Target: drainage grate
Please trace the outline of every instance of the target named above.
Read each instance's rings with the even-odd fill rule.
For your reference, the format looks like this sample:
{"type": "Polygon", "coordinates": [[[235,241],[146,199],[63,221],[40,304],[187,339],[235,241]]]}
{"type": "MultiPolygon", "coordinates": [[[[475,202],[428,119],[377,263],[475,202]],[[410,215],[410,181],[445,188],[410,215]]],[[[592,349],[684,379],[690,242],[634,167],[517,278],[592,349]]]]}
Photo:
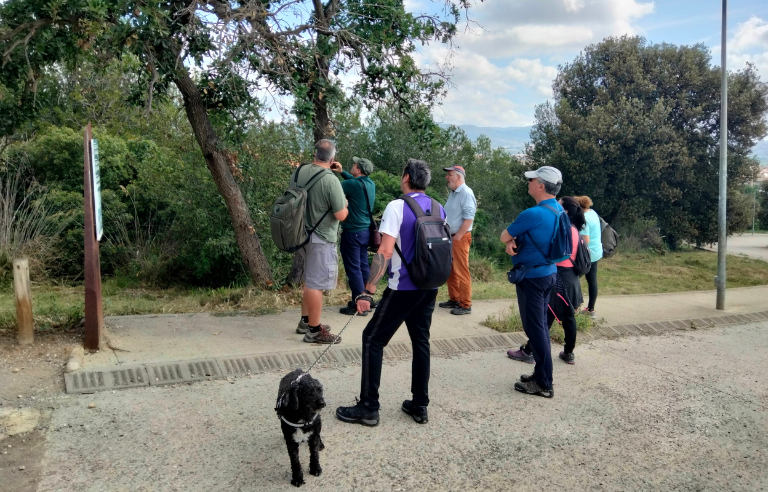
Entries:
{"type": "Polygon", "coordinates": [[[383,353],[385,357],[390,358],[399,358],[410,357],[412,354],[412,349],[409,343],[400,342],[396,342],[391,344],[384,348],[383,353]]]}
{"type": "Polygon", "coordinates": [[[218,358],[217,360],[218,364],[222,371],[224,376],[239,376],[254,373],[252,364],[248,357],[232,357],[230,358],[218,358]]]}
{"type": "Polygon", "coordinates": [[[65,385],[67,393],[74,394],[91,393],[99,391],[147,386],[148,380],[146,372],[143,366],[127,366],[113,369],[90,371],[85,371],[65,374],[65,385]]]}
{"type": "Polygon", "coordinates": [[[156,386],[218,378],[222,377],[222,373],[219,369],[217,362],[213,359],[198,360],[168,363],[162,363],[146,364],[147,372],[149,376],[149,385],[156,386]]]}
{"type": "Polygon", "coordinates": [[[265,355],[254,356],[253,359],[255,366],[255,372],[260,373],[270,371],[275,371],[284,369],[285,365],[279,355],[275,354],[269,354],[265,355]]]}

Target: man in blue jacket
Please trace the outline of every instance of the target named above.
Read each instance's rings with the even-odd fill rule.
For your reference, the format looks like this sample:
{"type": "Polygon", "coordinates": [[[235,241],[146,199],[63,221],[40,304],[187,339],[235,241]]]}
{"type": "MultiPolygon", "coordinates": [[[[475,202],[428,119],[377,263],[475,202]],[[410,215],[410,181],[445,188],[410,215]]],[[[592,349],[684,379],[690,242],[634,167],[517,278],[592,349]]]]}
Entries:
{"type": "Polygon", "coordinates": [[[556,266],[539,249],[548,254],[558,216],[543,205],[559,211],[563,210],[555,198],[562,185],[562,174],[554,167],[544,166],[535,171],[529,171],[525,173],[528,183],[528,194],[533,197],[537,205],[522,212],[510,226],[502,232],[500,239],[506,246],[506,252],[511,255],[515,267],[522,267],[526,269],[524,279],[516,284],[518,306],[524,330],[529,339],[535,363],[534,373],[530,375],[522,375],[519,382],[514,385],[515,390],[525,393],[553,398],[552,365],[549,331],[547,320],[547,308],[551,293],[556,281],[556,266]]]}

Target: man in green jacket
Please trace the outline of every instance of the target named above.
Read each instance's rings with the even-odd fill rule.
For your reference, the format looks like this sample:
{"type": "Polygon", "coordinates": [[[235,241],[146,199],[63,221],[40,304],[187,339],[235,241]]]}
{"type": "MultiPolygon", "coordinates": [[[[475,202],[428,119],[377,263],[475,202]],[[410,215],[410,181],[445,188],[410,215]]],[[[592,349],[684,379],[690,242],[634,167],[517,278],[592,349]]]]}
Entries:
{"type": "MultiPolygon", "coordinates": [[[[373,170],[373,165],[369,159],[353,157],[353,164],[350,172],[343,171],[340,163],[335,162],[331,169],[335,172],[340,173],[344,180],[341,185],[348,202],[349,217],[341,224],[342,229],[341,238],[339,247],[352,294],[352,299],[347,306],[340,308],[340,314],[353,315],[357,310],[354,301],[363,291],[369,275],[368,253],[369,235],[369,229],[375,197],[375,183],[368,177],[373,170]]],[[[361,316],[367,316],[365,311],[361,316]]]]}

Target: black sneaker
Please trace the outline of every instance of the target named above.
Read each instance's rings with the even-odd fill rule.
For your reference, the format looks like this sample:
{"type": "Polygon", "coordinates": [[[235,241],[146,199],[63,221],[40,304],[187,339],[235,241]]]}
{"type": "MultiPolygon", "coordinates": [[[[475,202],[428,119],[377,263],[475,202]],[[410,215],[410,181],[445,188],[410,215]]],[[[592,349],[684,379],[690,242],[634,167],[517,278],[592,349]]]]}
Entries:
{"type": "Polygon", "coordinates": [[[441,308],[456,308],[460,307],[460,304],[456,301],[450,300],[448,301],[439,303],[438,306],[441,308]]]}
{"type": "MultiPolygon", "coordinates": [[[[351,316],[358,312],[356,306],[352,306],[348,305],[339,309],[340,314],[351,316]]],[[[362,313],[358,313],[358,316],[367,316],[370,311],[366,311],[362,313]]]]}
{"type": "Polygon", "coordinates": [[[417,406],[413,404],[412,400],[405,400],[403,403],[401,408],[403,412],[411,416],[415,422],[421,424],[425,424],[428,422],[428,418],[427,407],[417,406]]]}
{"type": "Polygon", "coordinates": [[[540,396],[548,398],[553,398],[554,394],[553,388],[544,388],[539,386],[537,382],[532,380],[533,381],[521,382],[517,382],[513,385],[515,390],[523,393],[528,394],[540,396]]]}
{"type": "Polygon", "coordinates": [[[471,314],[471,307],[467,308],[465,308],[460,306],[455,308],[451,309],[450,313],[454,315],[460,315],[471,314]]]}
{"type": "Polygon", "coordinates": [[[575,364],[575,355],[572,353],[566,353],[562,350],[559,354],[559,358],[565,362],[569,364],[575,364]]]}
{"type": "Polygon", "coordinates": [[[367,410],[362,403],[357,402],[356,405],[348,407],[338,407],[336,410],[336,415],[339,420],[350,423],[357,423],[368,426],[376,426],[379,422],[379,412],[367,410]]]}

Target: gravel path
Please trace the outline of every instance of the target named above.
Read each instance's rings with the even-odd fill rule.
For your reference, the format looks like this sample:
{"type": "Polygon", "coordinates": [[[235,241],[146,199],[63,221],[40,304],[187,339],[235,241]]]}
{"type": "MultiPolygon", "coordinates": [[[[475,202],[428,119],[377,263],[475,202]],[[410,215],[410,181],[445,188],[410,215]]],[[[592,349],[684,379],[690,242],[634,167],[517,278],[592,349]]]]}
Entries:
{"type": "MultiPolygon", "coordinates": [[[[353,403],[359,386],[359,367],[317,370],[313,374],[323,382],[329,407],[324,413],[323,439],[327,449],[320,455],[325,474],[317,478],[306,474],[304,490],[550,490],[768,490],[768,358],[768,322],[697,332],[677,332],[662,336],[603,340],[577,347],[577,365],[568,366],[555,359],[555,399],[519,395],[511,389],[514,380],[533,366],[508,360],[503,352],[472,353],[452,358],[433,358],[429,425],[419,426],[398,409],[402,400],[409,397],[410,362],[386,363],[382,385],[381,424],[375,428],[339,423],[332,414],[336,406],[353,403]]],[[[248,490],[292,490],[287,452],[273,408],[281,374],[265,374],[231,381],[214,381],[190,385],[55,397],[39,491],[248,490]]],[[[301,448],[302,465],[309,467],[307,446],[301,448]]]]}

